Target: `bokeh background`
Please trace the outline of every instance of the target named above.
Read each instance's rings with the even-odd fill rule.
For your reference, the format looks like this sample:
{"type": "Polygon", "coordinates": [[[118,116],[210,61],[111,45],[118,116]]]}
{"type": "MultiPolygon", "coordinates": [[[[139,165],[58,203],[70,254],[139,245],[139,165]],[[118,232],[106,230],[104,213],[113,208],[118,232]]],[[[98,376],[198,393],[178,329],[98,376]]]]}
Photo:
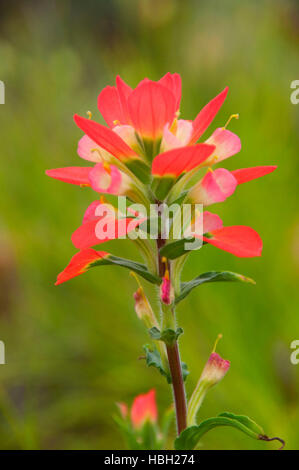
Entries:
{"type": "MultiPolygon", "coordinates": [[[[121,449],[124,445],[112,418],[117,400],[131,403],[134,396],[155,386],[161,413],[170,404],[171,392],[161,376],[138,359],[148,338],[134,312],[132,294],[137,286],[127,271],[111,267],[98,268],[59,287],[54,287],[55,278],[75,252],[69,237],[80,223],[85,208],[94,198],[91,191],[51,180],[45,176],[44,169],[84,164],[76,154],[77,141],[82,135],[71,119],[75,112],[84,115],[88,109],[102,122],[96,106],[97,94],[119,74],[134,87],[144,76],[157,80],[168,71],[181,73],[183,80],[182,116],[193,119],[203,105],[228,85],[230,94],[210,130],[223,125],[231,113],[240,113],[240,119],[231,123],[230,128],[242,138],[242,152],[226,162],[229,169],[265,164],[279,164],[275,173],[243,186],[224,204],[212,208],[223,217],[225,224],[246,224],[255,228],[264,240],[263,257],[255,259],[240,259],[209,246],[191,256],[184,270],[184,280],[188,280],[203,272],[216,269],[228,269],[253,277],[258,284],[207,284],[192,292],[179,308],[180,323],[185,332],[181,339],[182,356],[192,370],[185,386],[190,394],[219,332],[224,334],[217,351],[232,363],[229,373],[220,385],[210,392],[201,410],[202,419],[226,410],[251,416],[264,427],[268,435],[284,437],[288,449],[299,449],[298,366],[290,364],[290,343],[299,338],[298,301],[299,242],[298,187],[298,141],[299,107],[290,103],[290,82],[299,78],[299,9],[296,1],[258,1],[140,0],[30,1],[0,2],[0,78],[6,85],[6,103],[0,106],[0,282],[0,338],[6,345],[6,365],[0,366],[0,449],[121,449]]],[[[275,449],[278,443],[255,442],[232,429],[220,428],[206,435],[202,442],[206,449],[275,449]]],[[[138,257],[132,242],[115,240],[103,249],[128,258],[138,257]]]]}

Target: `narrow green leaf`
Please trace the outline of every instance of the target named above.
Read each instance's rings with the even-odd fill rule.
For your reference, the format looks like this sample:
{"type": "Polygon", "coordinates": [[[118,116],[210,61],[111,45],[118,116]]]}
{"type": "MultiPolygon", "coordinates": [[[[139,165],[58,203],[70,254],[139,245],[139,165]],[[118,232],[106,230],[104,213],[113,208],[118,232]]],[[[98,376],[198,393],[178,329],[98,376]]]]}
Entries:
{"type": "Polygon", "coordinates": [[[216,271],[207,272],[202,274],[190,281],[181,283],[180,295],[176,297],[175,303],[177,304],[182,300],[196,287],[204,283],[211,282],[244,282],[248,283],[255,284],[255,281],[250,278],[244,276],[240,274],[228,271],[222,271],[218,272],[216,271]]]}
{"type": "Polygon", "coordinates": [[[220,417],[225,417],[239,421],[239,422],[259,435],[265,435],[263,428],[250,418],[244,415],[236,415],[230,412],[224,412],[217,415],[220,417]]]}
{"type": "Polygon", "coordinates": [[[118,257],[116,256],[110,255],[107,257],[99,260],[93,263],[91,266],[108,265],[114,264],[128,269],[135,272],[148,281],[154,284],[161,284],[161,279],[157,276],[149,272],[147,268],[144,264],[133,261],[123,258],[118,257]]]}
{"type": "Polygon", "coordinates": [[[247,417],[234,415],[231,413],[226,413],[232,417],[230,417],[219,415],[216,417],[208,419],[196,426],[192,426],[184,430],[180,435],[175,441],[175,450],[192,450],[197,446],[199,441],[203,435],[212,429],[216,427],[223,426],[230,426],[235,428],[244,433],[250,437],[254,439],[259,439],[259,433],[252,429],[252,425],[253,421],[248,418],[248,422],[243,418],[247,417]]]}
{"type": "MultiPolygon", "coordinates": [[[[185,244],[188,243],[194,243],[195,239],[196,238],[192,237],[188,239],[183,238],[170,243],[163,246],[160,251],[160,256],[164,256],[167,258],[172,260],[177,258],[189,252],[191,250],[186,250],[185,248],[185,244]]],[[[202,243],[198,244],[201,245],[202,243]]]]}

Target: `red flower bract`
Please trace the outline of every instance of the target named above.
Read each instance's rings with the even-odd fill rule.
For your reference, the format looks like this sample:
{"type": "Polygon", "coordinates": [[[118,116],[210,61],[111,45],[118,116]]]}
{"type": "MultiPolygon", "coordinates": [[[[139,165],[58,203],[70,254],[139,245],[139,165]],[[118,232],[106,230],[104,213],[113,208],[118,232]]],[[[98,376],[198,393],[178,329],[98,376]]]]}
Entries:
{"type": "Polygon", "coordinates": [[[169,176],[173,178],[176,178],[182,174],[191,170],[199,166],[212,154],[215,149],[215,145],[208,145],[203,143],[192,146],[176,148],[160,154],[155,157],[152,164],[152,175],[162,177],[169,176]]]}
{"type": "Polygon", "coordinates": [[[92,170],[92,167],[64,167],[66,168],[61,168],[46,170],[46,175],[58,180],[72,184],[79,185],[90,186],[89,175],[90,170],[92,170]]]}
{"type": "Polygon", "coordinates": [[[74,119],[77,125],[97,144],[105,150],[117,158],[122,161],[126,161],[132,159],[138,159],[139,157],[118,135],[111,130],[100,124],[94,121],[75,115],[74,119]]]}
{"type": "Polygon", "coordinates": [[[58,285],[85,272],[97,261],[105,259],[110,254],[104,251],[98,251],[91,249],[86,249],[88,250],[83,250],[75,254],[68,265],[58,276],[55,285],[58,285]]]}
{"type": "Polygon", "coordinates": [[[193,122],[193,132],[189,144],[195,143],[202,135],[211,123],[215,117],[222,105],[227,95],[228,91],[228,86],[223,91],[208,103],[199,113],[193,122]]]}
{"type": "Polygon", "coordinates": [[[131,410],[131,418],[132,424],[134,428],[139,429],[148,421],[154,423],[156,423],[158,415],[157,407],[156,402],[156,394],[155,389],[151,389],[148,393],[139,395],[134,399],[131,410]]]}
{"type": "Polygon", "coordinates": [[[232,226],[220,228],[212,231],[202,237],[204,241],[223,250],[231,253],[239,257],[252,257],[261,256],[262,248],[262,241],[257,232],[250,227],[240,225],[238,226],[232,226]]]}
{"type": "Polygon", "coordinates": [[[166,123],[171,124],[175,117],[176,105],[175,95],[164,86],[158,83],[150,81],[144,81],[129,96],[128,101],[129,111],[133,126],[136,130],[143,138],[152,139],[154,140],[162,136],[163,129],[166,123]]]}

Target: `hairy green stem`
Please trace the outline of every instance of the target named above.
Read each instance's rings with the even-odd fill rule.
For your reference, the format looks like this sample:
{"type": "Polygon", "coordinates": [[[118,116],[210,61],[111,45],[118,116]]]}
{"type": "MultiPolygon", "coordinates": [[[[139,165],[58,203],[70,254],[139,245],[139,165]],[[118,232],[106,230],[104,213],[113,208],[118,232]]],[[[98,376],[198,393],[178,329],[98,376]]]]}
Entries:
{"type": "MultiPolygon", "coordinates": [[[[170,373],[171,375],[174,400],[176,415],[177,428],[178,436],[187,426],[187,411],[186,396],[179,350],[177,340],[174,343],[166,345],[170,373]]],[[[174,307],[161,303],[162,311],[162,329],[167,328],[175,329],[176,325],[176,321],[174,307]]],[[[164,246],[165,240],[158,238],[157,242],[159,274],[163,278],[165,270],[165,266],[158,251],[164,246]]]]}
{"type": "Polygon", "coordinates": [[[188,403],[188,407],[187,420],[188,427],[196,424],[196,416],[199,409],[202,403],[206,393],[208,387],[206,382],[204,381],[199,381],[188,403]]]}
{"type": "Polygon", "coordinates": [[[182,373],[180,357],[177,340],[173,345],[167,345],[167,352],[169,364],[169,367],[171,375],[175,406],[176,414],[177,428],[178,436],[187,426],[187,410],[185,390],[183,378],[182,373]]]}

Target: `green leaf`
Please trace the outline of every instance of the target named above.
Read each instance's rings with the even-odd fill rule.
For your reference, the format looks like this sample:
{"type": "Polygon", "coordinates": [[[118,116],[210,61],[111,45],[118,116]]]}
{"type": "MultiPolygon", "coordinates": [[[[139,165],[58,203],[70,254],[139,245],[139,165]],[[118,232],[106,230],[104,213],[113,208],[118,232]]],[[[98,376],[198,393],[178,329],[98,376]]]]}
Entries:
{"type": "Polygon", "coordinates": [[[149,330],[149,333],[153,340],[159,340],[164,342],[168,345],[172,345],[183,332],[183,329],[179,327],[175,330],[171,329],[172,328],[167,328],[161,331],[158,328],[154,327],[149,330]]]}
{"type": "MultiPolygon", "coordinates": [[[[143,346],[146,356],[146,364],[148,367],[152,366],[156,368],[160,373],[160,374],[166,378],[168,384],[172,384],[172,380],[170,374],[164,369],[159,351],[154,347],[148,344],[147,344],[143,346]]],[[[186,363],[182,362],[181,363],[183,380],[185,381],[189,373],[188,367],[186,363]]]]}
{"type": "Polygon", "coordinates": [[[192,289],[204,283],[211,282],[244,282],[248,283],[255,284],[255,281],[250,278],[244,276],[240,274],[228,271],[222,271],[218,272],[216,271],[207,272],[202,274],[190,281],[181,283],[180,295],[176,297],[175,302],[177,304],[182,300],[190,293],[192,289]]]}
{"type": "Polygon", "coordinates": [[[160,340],[161,338],[161,334],[160,330],[156,327],[151,327],[153,328],[149,329],[149,333],[152,339],[156,340],[160,340]]]}
{"type": "Polygon", "coordinates": [[[208,419],[196,426],[192,426],[184,430],[175,441],[175,450],[191,450],[195,448],[203,435],[212,429],[219,426],[230,426],[235,428],[254,439],[260,439],[260,430],[263,430],[256,423],[246,416],[239,416],[232,413],[222,413],[216,417],[208,419]]]}
{"type": "Polygon", "coordinates": [[[152,189],[154,193],[158,200],[163,201],[169,192],[174,183],[175,179],[175,178],[170,175],[169,176],[161,177],[155,177],[152,183],[152,189]]]}
{"type": "Polygon", "coordinates": [[[109,265],[114,264],[128,269],[135,272],[148,281],[154,284],[161,284],[161,279],[157,276],[149,272],[147,268],[144,264],[115,256],[110,255],[106,257],[92,263],[90,267],[102,265],[109,265]]]}
{"type": "Polygon", "coordinates": [[[148,367],[152,366],[156,368],[166,379],[169,384],[171,384],[171,378],[169,374],[165,370],[162,363],[161,357],[157,349],[152,347],[148,344],[143,346],[143,348],[146,354],[146,363],[148,367]]]}
{"type": "Polygon", "coordinates": [[[133,159],[129,161],[127,161],[126,165],[144,184],[148,184],[150,182],[151,176],[150,167],[141,159],[133,159]]]}
{"type": "Polygon", "coordinates": [[[263,428],[250,418],[244,415],[236,415],[230,412],[223,412],[217,415],[220,417],[225,417],[239,421],[239,422],[259,435],[263,435],[265,434],[263,428]]]}
{"type": "MultiPolygon", "coordinates": [[[[195,239],[196,238],[192,237],[187,239],[183,238],[167,244],[163,246],[160,250],[160,256],[164,256],[167,258],[172,260],[177,258],[189,252],[191,250],[186,250],[185,248],[185,244],[188,243],[194,243],[195,239]]],[[[199,246],[203,244],[200,240],[199,246]]]]}

